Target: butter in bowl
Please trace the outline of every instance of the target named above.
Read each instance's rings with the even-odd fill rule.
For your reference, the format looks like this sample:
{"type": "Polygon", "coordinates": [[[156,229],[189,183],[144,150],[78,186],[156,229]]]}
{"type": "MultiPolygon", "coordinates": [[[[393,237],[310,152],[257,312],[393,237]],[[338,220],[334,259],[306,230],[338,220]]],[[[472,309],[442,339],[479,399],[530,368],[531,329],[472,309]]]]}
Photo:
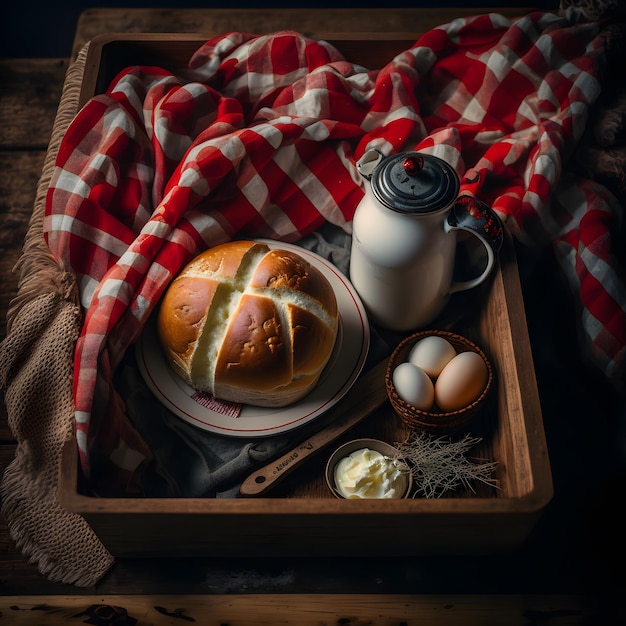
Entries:
{"type": "Polygon", "coordinates": [[[374,439],[356,439],[348,442],[339,447],[330,457],[327,463],[325,473],[326,481],[331,491],[337,498],[352,499],[400,499],[410,497],[413,479],[409,468],[401,458],[398,450],[388,443],[374,439]]]}

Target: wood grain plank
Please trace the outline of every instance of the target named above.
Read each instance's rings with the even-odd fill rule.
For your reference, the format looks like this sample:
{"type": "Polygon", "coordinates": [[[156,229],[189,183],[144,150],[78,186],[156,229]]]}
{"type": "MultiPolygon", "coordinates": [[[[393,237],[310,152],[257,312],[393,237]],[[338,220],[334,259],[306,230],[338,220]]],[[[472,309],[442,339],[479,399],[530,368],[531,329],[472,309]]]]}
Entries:
{"type": "MultiPolygon", "coordinates": [[[[301,9],[188,9],[181,8],[155,9],[110,9],[104,8],[88,9],[82,12],[78,20],[72,55],[76,56],[84,44],[100,34],[125,32],[140,33],[166,33],[170,32],[216,34],[232,31],[251,32],[261,34],[285,29],[296,30],[305,35],[313,37],[328,33],[373,32],[423,32],[428,29],[450,21],[452,10],[455,18],[484,11],[478,9],[433,7],[427,10],[410,8],[376,9],[326,9],[321,10],[301,9]]],[[[504,7],[497,11],[511,17],[526,13],[527,9],[504,7]]]]}
{"type": "Polygon", "coordinates": [[[58,58],[54,59],[0,59],[0,119],[4,121],[0,125],[0,145],[2,150],[21,150],[26,149],[43,150],[47,148],[60,98],[63,83],[69,60],[58,58]]]}
{"type": "Polygon", "coordinates": [[[435,623],[439,626],[527,626],[530,615],[536,616],[534,622],[572,626],[586,624],[591,613],[584,598],[576,596],[500,596],[432,595],[297,594],[245,595],[139,595],[91,596],[77,597],[49,596],[7,597],[0,599],[0,612],[4,624],[66,625],[72,623],[125,624],[136,623],[156,626],[177,623],[199,623],[205,626],[218,626],[235,622],[237,626],[291,624],[302,626],[318,626],[322,624],[341,624],[374,623],[380,626],[396,626],[421,623],[435,623]]]}

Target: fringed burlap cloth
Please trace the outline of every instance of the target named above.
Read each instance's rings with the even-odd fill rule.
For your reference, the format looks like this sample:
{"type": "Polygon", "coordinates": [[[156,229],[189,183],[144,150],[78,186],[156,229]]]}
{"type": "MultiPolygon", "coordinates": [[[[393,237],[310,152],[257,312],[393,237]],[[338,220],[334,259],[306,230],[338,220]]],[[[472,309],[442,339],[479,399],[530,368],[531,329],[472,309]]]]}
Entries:
{"type": "Polygon", "coordinates": [[[6,402],[10,427],[18,442],[15,457],[5,473],[1,485],[2,511],[18,548],[39,566],[40,572],[53,580],[84,586],[94,585],[112,565],[113,559],[81,516],[65,511],[56,499],[59,470],[64,443],[72,437],[74,410],[72,391],[72,378],[74,351],[82,320],[76,296],[74,279],[59,268],[43,240],[44,201],[59,145],[68,125],[76,114],[88,44],[68,70],[47,156],[39,183],[33,212],[22,255],[17,267],[20,278],[18,293],[7,316],[7,338],[2,344],[0,356],[0,382],[6,389],[6,402]]]}

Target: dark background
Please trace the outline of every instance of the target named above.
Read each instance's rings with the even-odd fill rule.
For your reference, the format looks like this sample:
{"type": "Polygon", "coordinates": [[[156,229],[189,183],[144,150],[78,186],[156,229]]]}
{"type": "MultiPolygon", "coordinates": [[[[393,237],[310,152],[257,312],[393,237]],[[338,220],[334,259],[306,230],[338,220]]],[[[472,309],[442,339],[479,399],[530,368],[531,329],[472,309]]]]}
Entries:
{"type": "Polygon", "coordinates": [[[309,2],[287,2],[280,0],[266,3],[255,1],[212,2],[208,0],[185,0],[181,2],[152,0],[129,2],[74,0],[39,0],[33,1],[17,0],[5,5],[0,14],[0,57],[9,58],[70,57],[74,32],[79,15],[85,9],[110,7],[127,8],[169,8],[173,6],[184,8],[300,8],[364,8],[387,7],[391,10],[395,8],[420,7],[478,7],[489,8],[506,6],[539,8],[553,10],[558,8],[560,0],[465,0],[434,2],[415,0],[394,0],[390,2],[361,0],[346,0],[309,2]]]}

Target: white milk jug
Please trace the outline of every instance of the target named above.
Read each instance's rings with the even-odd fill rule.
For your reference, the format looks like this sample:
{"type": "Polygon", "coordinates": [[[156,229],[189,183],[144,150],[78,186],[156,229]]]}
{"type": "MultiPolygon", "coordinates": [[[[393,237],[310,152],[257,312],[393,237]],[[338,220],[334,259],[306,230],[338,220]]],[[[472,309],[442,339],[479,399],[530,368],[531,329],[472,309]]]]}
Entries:
{"type": "Polygon", "coordinates": [[[371,322],[394,331],[412,330],[429,324],[440,314],[453,293],[475,287],[484,281],[492,271],[502,242],[502,225],[496,213],[482,202],[471,196],[458,196],[460,184],[457,174],[451,166],[441,159],[424,153],[408,152],[385,157],[378,150],[370,150],[357,162],[357,167],[366,180],[366,192],[354,214],[349,276],[367,311],[371,322]],[[479,275],[467,281],[457,282],[453,281],[458,231],[465,231],[478,238],[486,253],[486,263],[479,275]]]}

